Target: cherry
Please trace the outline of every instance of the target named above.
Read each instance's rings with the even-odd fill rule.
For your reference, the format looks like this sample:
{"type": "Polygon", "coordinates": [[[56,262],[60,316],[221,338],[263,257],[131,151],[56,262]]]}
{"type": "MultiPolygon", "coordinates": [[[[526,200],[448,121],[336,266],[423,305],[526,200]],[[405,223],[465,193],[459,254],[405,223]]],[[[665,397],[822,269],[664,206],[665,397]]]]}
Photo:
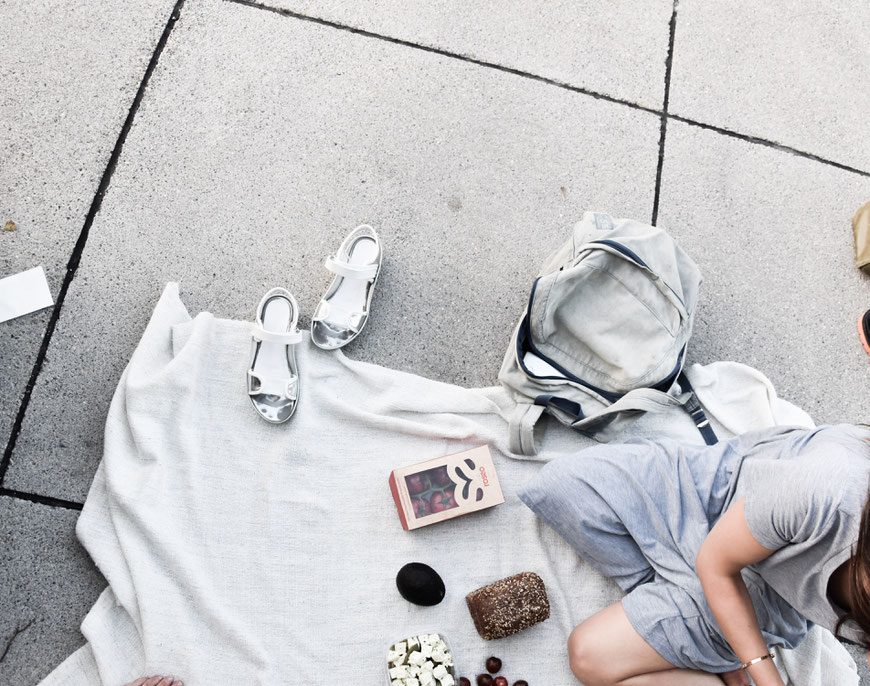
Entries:
{"type": "Polygon", "coordinates": [[[459,686],[471,686],[471,683],[469,679],[463,676],[464,677],[460,677],[459,682],[459,686]]]}
{"type": "Polygon", "coordinates": [[[494,656],[490,656],[486,661],[486,670],[492,674],[496,674],[501,670],[502,666],[502,660],[494,656]]]}
{"type": "Polygon", "coordinates": [[[494,686],[508,686],[508,682],[506,678],[502,676],[499,676],[494,679],[494,686]]]}
{"type": "Polygon", "coordinates": [[[493,686],[494,682],[492,676],[489,674],[484,673],[478,675],[476,679],[477,686],[493,686]]]}
{"type": "Polygon", "coordinates": [[[528,682],[524,680],[519,680],[515,682],[513,686],[528,686],[528,682]]]}

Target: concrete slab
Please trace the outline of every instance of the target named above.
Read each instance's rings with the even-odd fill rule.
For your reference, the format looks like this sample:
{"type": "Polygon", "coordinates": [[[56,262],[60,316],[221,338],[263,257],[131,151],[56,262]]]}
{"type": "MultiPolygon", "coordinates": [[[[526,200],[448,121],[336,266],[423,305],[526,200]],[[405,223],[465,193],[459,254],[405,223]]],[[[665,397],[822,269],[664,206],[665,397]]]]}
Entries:
{"type": "MultiPolygon", "coordinates": [[[[46,325],[50,319],[51,309],[46,310],[0,324],[0,358],[3,362],[3,374],[0,374],[0,456],[5,449],[27,384],[30,378],[37,355],[41,345],[46,325]]],[[[15,273],[15,269],[3,274],[15,273]]]]}
{"type": "MultiPolygon", "coordinates": [[[[66,266],[111,153],[153,51],[173,7],[174,0],[144,0],[124,7],[83,1],[36,0],[28,3],[8,2],[0,3],[0,25],[4,26],[0,79],[0,196],[0,228],[11,220],[18,226],[14,232],[0,231],[0,278],[43,264],[53,293],[57,295],[66,271],[66,266]]],[[[47,312],[0,324],[0,357],[5,371],[0,380],[0,453],[4,448],[26,384],[30,376],[49,316],[47,312]]]]}
{"type": "Polygon", "coordinates": [[[670,230],[698,263],[705,278],[689,356],[693,361],[734,360],[753,366],[768,375],[781,396],[806,409],[818,423],[866,422],[870,398],[870,362],[859,341],[857,331],[858,316],[870,306],[870,280],[855,268],[850,218],[855,209],[870,197],[870,179],[773,149],[673,122],[668,124],[659,223],[670,230]]]}
{"type": "Polygon", "coordinates": [[[870,667],[868,667],[868,653],[857,645],[848,644],[844,644],[852,657],[855,661],[858,668],[860,686],[867,686],[870,682],[870,667]]]}
{"type": "Polygon", "coordinates": [[[263,4],[292,11],[513,68],[660,110],[663,104],[665,65],[669,42],[669,25],[673,7],[673,0],[656,0],[640,3],[629,0],[578,0],[490,2],[486,0],[436,0],[424,3],[408,3],[400,0],[264,0],[263,4]]]}
{"type": "Polygon", "coordinates": [[[0,589],[0,656],[0,683],[29,685],[37,683],[85,641],[79,630],[82,619],[105,586],[105,582],[75,538],[74,529],[79,512],[46,506],[0,496],[0,589]]]}
{"type": "Polygon", "coordinates": [[[362,336],[345,350],[350,356],[468,386],[495,384],[499,364],[542,258],[565,240],[584,208],[605,208],[618,215],[650,217],[658,155],[659,117],[467,62],[232,3],[204,0],[184,7],[135,121],[71,289],[7,477],[7,486],[81,500],[99,460],[102,426],[112,391],[166,280],[179,280],[190,311],[209,310],[220,316],[249,319],[263,292],[275,285],[288,285],[301,304],[304,326],[331,278],[321,263],[353,226],[368,221],[381,233],[386,257],[371,320],[362,336]]]}
{"type": "Polygon", "coordinates": [[[669,112],[779,143],[870,172],[870,140],[866,134],[867,113],[870,108],[870,50],[866,39],[870,31],[870,5],[864,0],[824,3],[803,0],[759,4],[748,0],[682,0],[679,4],[669,105],[669,112]]]}

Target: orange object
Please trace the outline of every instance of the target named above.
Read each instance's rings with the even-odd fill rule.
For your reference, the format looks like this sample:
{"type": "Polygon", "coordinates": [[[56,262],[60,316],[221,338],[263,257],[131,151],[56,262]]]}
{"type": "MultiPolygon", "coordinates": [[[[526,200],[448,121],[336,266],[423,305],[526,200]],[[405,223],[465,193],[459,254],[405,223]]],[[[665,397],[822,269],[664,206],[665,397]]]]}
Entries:
{"type": "Polygon", "coordinates": [[[868,310],[859,318],[858,325],[859,337],[866,352],[870,355],[870,310],[868,310]]]}

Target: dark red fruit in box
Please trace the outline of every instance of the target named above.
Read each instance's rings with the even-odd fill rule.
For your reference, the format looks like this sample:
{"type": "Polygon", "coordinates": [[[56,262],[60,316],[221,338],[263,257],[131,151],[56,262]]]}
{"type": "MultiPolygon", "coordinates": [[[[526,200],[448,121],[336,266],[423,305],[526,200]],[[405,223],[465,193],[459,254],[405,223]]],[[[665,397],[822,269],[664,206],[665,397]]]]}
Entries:
{"type": "Polygon", "coordinates": [[[492,674],[496,674],[501,670],[502,666],[502,661],[498,657],[492,656],[486,660],[486,670],[492,674]]]}
{"type": "Polygon", "coordinates": [[[459,682],[459,686],[471,686],[470,680],[465,677],[460,677],[459,682]]]}
{"type": "Polygon", "coordinates": [[[430,507],[432,512],[435,513],[440,512],[446,509],[443,501],[443,497],[440,492],[436,492],[430,496],[430,507]]]}
{"type": "Polygon", "coordinates": [[[426,488],[419,473],[406,477],[406,484],[411,495],[422,493],[426,488]]]}
{"type": "Polygon", "coordinates": [[[452,483],[447,470],[446,466],[442,466],[435,470],[432,479],[434,483],[438,486],[446,486],[452,483]]]}
{"type": "Polygon", "coordinates": [[[427,503],[424,499],[420,498],[412,498],[412,503],[416,517],[421,517],[429,514],[429,508],[427,503]]]}
{"type": "Polygon", "coordinates": [[[488,674],[484,673],[485,674],[479,674],[476,679],[477,686],[493,686],[494,682],[492,676],[488,674]]]}
{"type": "Polygon", "coordinates": [[[502,676],[499,676],[494,679],[494,685],[497,686],[508,686],[508,682],[506,678],[502,676]]]}
{"type": "Polygon", "coordinates": [[[513,686],[529,686],[527,681],[523,680],[519,680],[515,682],[513,686]]]}

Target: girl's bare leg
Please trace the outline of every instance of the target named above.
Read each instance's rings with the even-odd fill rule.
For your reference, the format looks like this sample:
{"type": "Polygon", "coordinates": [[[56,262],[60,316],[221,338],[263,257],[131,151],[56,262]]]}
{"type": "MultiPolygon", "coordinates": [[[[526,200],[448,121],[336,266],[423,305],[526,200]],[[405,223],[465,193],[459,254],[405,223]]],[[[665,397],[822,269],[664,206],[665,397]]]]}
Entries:
{"type": "Polygon", "coordinates": [[[152,677],[142,677],[124,686],[183,686],[182,681],[176,680],[172,677],[156,676],[152,677]]]}
{"type": "Polygon", "coordinates": [[[620,603],[615,603],[581,623],[570,635],[568,646],[571,669],[579,681],[586,686],[723,686],[724,682],[731,686],[749,685],[743,674],[730,673],[726,681],[716,675],[693,670],[678,669],[668,662],[643,640],[630,623],[620,603]]]}

